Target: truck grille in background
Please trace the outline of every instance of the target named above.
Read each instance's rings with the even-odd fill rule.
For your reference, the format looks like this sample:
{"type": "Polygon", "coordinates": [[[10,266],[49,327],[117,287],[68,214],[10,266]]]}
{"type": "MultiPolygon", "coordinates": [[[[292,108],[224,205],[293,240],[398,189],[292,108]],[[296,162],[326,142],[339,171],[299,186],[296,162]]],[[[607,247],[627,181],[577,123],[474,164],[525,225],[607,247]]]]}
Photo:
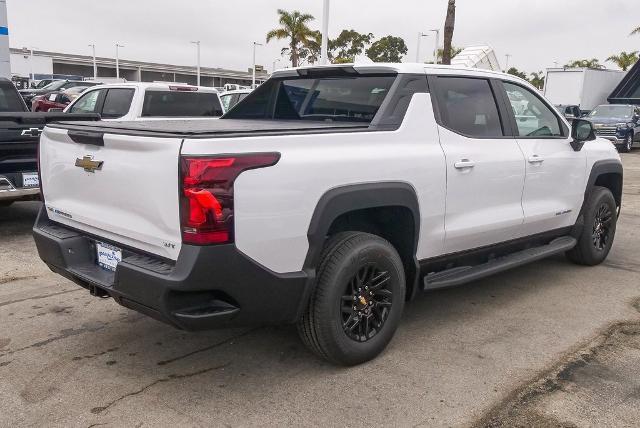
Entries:
{"type": "Polygon", "coordinates": [[[597,128],[596,130],[596,134],[602,136],[616,136],[616,128],[614,127],[605,127],[601,128],[597,128]]]}

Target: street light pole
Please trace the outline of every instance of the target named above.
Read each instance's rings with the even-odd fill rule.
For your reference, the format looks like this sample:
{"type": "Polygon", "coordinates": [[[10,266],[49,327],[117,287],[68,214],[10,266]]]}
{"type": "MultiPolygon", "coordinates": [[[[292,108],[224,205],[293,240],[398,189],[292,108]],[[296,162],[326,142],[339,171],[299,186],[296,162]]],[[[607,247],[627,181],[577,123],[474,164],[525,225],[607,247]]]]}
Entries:
{"type": "Polygon", "coordinates": [[[96,53],[96,45],[94,44],[89,44],[88,46],[92,48],[93,66],[93,74],[94,80],[97,80],[97,72],[96,53]]]}
{"type": "Polygon", "coordinates": [[[321,52],[321,64],[325,65],[328,64],[328,34],[329,20],[330,4],[330,0],[324,0],[323,7],[323,18],[322,29],[321,52]]]}
{"type": "Polygon", "coordinates": [[[429,35],[422,32],[419,32],[418,35],[417,47],[416,54],[416,62],[419,63],[420,61],[420,49],[421,39],[422,37],[426,37],[429,35]]]}
{"type": "Polygon", "coordinates": [[[200,65],[201,61],[200,50],[200,46],[201,42],[199,41],[192,41],[191,43],[196,45],[197,49],[197,86],[201,86],[201,70],[200,72],[201,67],[200,65]]]}
{"type": "Polygon", "coordinates": [[[256,48],[257,46],[261,46],[263,45],[254,41],[253,44],[253,57],[252,78],[252,89],[255,89],[256,85],[256,48]]]}
{"type": "Polygon", "coordinates": [[[511,54],[507,54],[505,55],[506,59],[505,68],[505,73],[508,72],[509,68],[509,60],[512,55],[511,54]]]}
{"type": "Polygon", "coordinates": [[[435,44],[433,56],[434,56],[434,64],[438,64],[437,53],[439,46],[439,38],[440,30],[438,29],[433,29],[428,31],[433,32],[435,32],[435,44]]]}
{"type": "Polygon", "coordinates": [[[115,44],[116,50],[116,77],[118,80],[120,76],[119,69],[119,48],[124,47],[126,46],[122,45],[121,45],[117,43],[115,44]]]}

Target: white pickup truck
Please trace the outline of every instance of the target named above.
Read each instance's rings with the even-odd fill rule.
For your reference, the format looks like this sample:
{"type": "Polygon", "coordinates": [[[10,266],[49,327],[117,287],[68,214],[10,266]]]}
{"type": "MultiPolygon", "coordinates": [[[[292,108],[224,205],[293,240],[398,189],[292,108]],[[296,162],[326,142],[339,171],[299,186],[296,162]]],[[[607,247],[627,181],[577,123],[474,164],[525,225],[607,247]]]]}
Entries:
{"type": "Polygon", "coordinates": [[[194,86],[178,83],[151,82],[153,83],[134,82],[99,85],[91,88],[67,106],[64,111],[70,113],[99,113],[102,119],[107,121],[156,120],[169,118],[180,119],[204,119],[218,117],[224,113],[217,90],[213,88],[194,86]]]}
{"type": "Polygon", "coordinates": [[[198,121],[59,123],[44,128],[39,161],[45,202],[33,230],[39,254],[51,269],[100,296],[111,296],[119,303],[180,328],[191,330],[252,324],[297,323],[302,340],[317,354],[336,364],[357,364],[375,357],[389,342],[399,324],[404,305],[421,291],[457,285],[558,253],[565,253],[572,262],[593,266],[605,260],[613,242],[622,194],[622,167],[618,153],[609,141],[596,138],[591,123],[577,118],[571,126],[531,85],[513,76],[490,71],[418,64],[373,64],[291,69],[279,71],[218,121],[198,121]],[[517,121],[511,99],[527,111],[526,122],[517,121]]]}

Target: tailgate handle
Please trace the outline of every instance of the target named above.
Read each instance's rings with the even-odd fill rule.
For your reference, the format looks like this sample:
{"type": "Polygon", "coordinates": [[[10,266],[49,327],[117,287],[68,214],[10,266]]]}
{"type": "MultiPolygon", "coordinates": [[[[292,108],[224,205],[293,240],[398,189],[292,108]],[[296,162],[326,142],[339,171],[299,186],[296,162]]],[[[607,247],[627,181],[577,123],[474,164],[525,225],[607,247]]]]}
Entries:
{"type": "Polygon", "coordinates": [[[76,143],[83,144],[93,145],[98,146],[104,146],[104,138],[103,140],[104,133],[100,132],[70,130],[68,133],[69,138],[76,143]]]}

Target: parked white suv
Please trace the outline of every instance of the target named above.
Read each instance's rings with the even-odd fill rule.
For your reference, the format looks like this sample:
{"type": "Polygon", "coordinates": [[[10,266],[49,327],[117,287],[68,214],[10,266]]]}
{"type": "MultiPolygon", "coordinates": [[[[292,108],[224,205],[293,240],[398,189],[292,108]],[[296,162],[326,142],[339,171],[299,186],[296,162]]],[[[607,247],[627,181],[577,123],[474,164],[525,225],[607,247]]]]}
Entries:
{"type": "Polygon", "coordinates": [[[605,259],[613,242],[622,193],[622,166],[615,148],[606,140],[596,138],[590,122],[576,118],[571,126],[530,84],[511,75],[481,70],[419,64],[377,64],[280,70],[220,120],[204,122],[69,123],[46,126],[39,154],[45,204],[33,229],[39,254],[50,268],[100,296],[111,296],[119,303],[186,330],[253,324],[297,323],[302,340],[317,354],[336,364],[356,364],[373,358],[387,346],[400,322],[404,304],[422,290],[454,286],[561,252],[580,265],[596,265],[605,259]]]}
{"type": "Polygon", "coordinates": [[[104,121],[115,120],[122,121],[145,120],[160,118],[210,118],[222,116],[223,111],[217,90],[213,88],[193,86],[184,84],[156,82],[151,83],[134,82],[99,85],[92,88],[66,107],[64,111],[74,113],[99,113],[104,121]]]}

